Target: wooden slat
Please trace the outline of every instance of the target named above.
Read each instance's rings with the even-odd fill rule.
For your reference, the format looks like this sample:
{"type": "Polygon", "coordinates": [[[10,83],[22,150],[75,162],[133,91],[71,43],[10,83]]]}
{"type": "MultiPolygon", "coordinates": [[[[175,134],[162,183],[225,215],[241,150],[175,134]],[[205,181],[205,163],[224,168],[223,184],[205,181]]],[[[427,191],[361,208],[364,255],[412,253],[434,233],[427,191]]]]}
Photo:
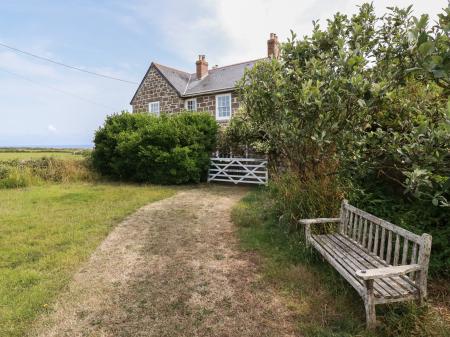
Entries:
{"type": "Polygon", "coordinates": [[[360,296],[364,296],[365,292],[365,289],[360,282],[358,282],[352,273],[344,268],[344,267],[337,263],[332,253],[330,253],[315,240],[314,239],[310,242],[318,252],[342,275],[353,287],[359,294],[360,296]]]}
{"type": "Polygon", "coordinates": [[[362,246],[365,247],[366,247],[367,237],[367,219],[364,219],[364,226],[363,233],[362,246]]]}
{"type": "MultiPolygon", "coordinates": [[[[418,245],[415,243],[413,243],[413,245],[411,257],[410,264],[414,264],[417,263],[417,251],[418,245]]],[[[416,273],[414,272],[413,272],[409,274],[409,277],[413,280],[415,280],[416,273]]]]}
{"type": "MultiPolygon", "coordinates": [[[[361,258],[366,260],[373,265],[374,269],[375,268],[380,265],[385,267],[390,266],[386,262],[375,255],[372,255],[366,248],[360,247],[348,237],[343,235],[336,235],[337,238],[343,242],[348,246],[353,249],[359,254],[361,258]]],[[[402,277],[392,278],[393,281],[397,283],[407,291],[410,291],[411,288],[416,289],[417,287],[407,276],[402,277]]]]}
{"type": "Polygon", "coordinates": [[[394,260],[393,264],[394,266],[398,265],[399,255],[400,240],[400,236],[397,232],[396,237],[395,243],[394,256],[394,260]]]}
{"type": "Polygon", "coordinates": [[[392,231],[397,234],[401,235],[403,237],[407,237],[409,240],[420,244],[421,240],[421,236],[415,234],[401,227],[395,225],[389,222],[379,218],[369,213],[359,209],[349,204],[347,207],[350,211],[361,216],[378,225],[392,231]]]}
{"type": "Polygon", "coordinates": [[[362,241],[362,231],[363,223],[363,219],[364,218],[360,217],[358,223],[358,227],[357,240],[360,244],[362,241]]]}
{"type": "Polygon", "coordinates": [[[406,265],[385,267],[373,269],[361,270],[357,271],[356,275],[364,280],[368,279],[387,278],[406,274],[410,272],[419,270],[421,267],[417,263],[412,265],[406,265]]]}
{"type": "Polygon", "coordinates": [[[385,244],[385,235],[386,230],[383,226],[382,228],[382,231],[380,245],[380,253],[378,254],[382,260],[383,258],[384,260],[385,244]]]}
{"type": "MultiPolygon", "coordinates": [[[[367,260],[361,258],[361,256],[355,252],[352,248],[347,246],[337,238],[332,235],[322,235],[320,239],[325,243],[329,245],[336,255],[340,257],[341,264],[344,263],[351,267],[354,276],[356,274],[356,270],[374,268],[375,266],[369,264],[367,260]]],[[[375,283],[375,287],[378,292],[378,297],[385,297],[387,298],[400,296],[401,294],[387,284],[385,280],[377,280],[375,283]]]]}
{"type": "Polygon", "coordinates": [[[378,252],[379,238],[379,228],[381,227],[377,226],[376,225],[375,234],[374,244],[373,253],[378,256],[378,252]]]}
{"type": "Polygon", "coordinates": [[[351,235],[353,226],[353,221],[355,214],[352,212],[350,212],[349,222],[348,224],[347,233],[345,234],[350,235],[351,235]]]}
{"type": "Polygon", "coordinates": [[[353,229],[351,237],[354,239],[356,239],[356,235],[358,228],[359,218],[360,218],[359,216],[355,214],[353,224],[353,229]]]}
{"type": "Polygon", "coordinates": [[[373,224],[371,221],[370,223],[368,237],[368,244],[367,248],[369,252],[370,251],[372,250],[373,232],[373,224]]]}
{"type": "Polygon", "coordinates": [[[267,184],[268,180],[267,160],[251,158],[211,158],[210,167],[208,173],[208,182],[214,181],[225,182],[230,182],[236,184],[242,183],[249,184],[267,184]]]}
{"type": "Polygon", "coordinates": [[[388,236],[387,251],[385,261],[386,259],[387,264],[390,264],[392,251],[392,231],[388,231],[388,236]]]}
{"type": "MultiPolygon", "coordinates": [[[[325,243],[321,240],[320,236],[315,236],[312,240],[313,246],[323,255],[332,266],[334,268],[342,275],[341,271],[345,271],[346,276],[343,275],[346,280],[359,292],[362,297],[365,293],[365,288],[361,280],[360,280],[355,277],[354,268],[352,268],[348,265],[339,263],[339,261],[342,261],[342,254],[338,256],[339,260],[336,259],[336,253],[329,245],[325,243]],[[324,256],[324,251],[327,254],[324,256]]],[[[377,295],[381,297],[381,294],[377,289],[377,295]]]]}
{"type": "MultiPolygon", "coordinates": [[[[372,256],[364,251],[356,245],[343,236],[335,235],[333,239],[340,240],[341,246],[345,246],[354,253],[353,255],[357,260],[359,264],[359,268],[365,268],[370,269],[375,268],[386,267],[382,260],[378,259],[374,256],[372,256]]],[[[398,278],[389,278],[385,280],[380,280],[382,287],[386,289],[392,296],[401,296],[414,291],[414,288],[408,283],[401,279],[397,277],[398,278]]]]}
{"type": "Polygon", "coordinates": [[[402,265],[406,265],[407,264],[408,248],[409,248],[408,245],[409,243],[407,238],[404,238],[403,246],[402,259],[402,265]]]}

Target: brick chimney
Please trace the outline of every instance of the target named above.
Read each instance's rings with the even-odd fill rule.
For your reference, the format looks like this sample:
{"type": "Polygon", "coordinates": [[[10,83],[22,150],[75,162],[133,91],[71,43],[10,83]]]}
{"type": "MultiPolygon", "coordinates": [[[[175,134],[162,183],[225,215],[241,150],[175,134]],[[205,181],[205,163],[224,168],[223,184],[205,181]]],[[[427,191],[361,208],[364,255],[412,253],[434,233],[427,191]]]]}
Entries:
{"type": "Polygon", "coordinates": [[[196,62],[196,71],[197,79],[201,79],[208,75],[208,63],[206,60],[206,59],[205,55],[199,55],[199,59],[196,62]]]}
{"type": "Polygon", "coordinates": [[[280,48],[277,35],[274,33],[270,33],[270,37],[268,41],[267,40],[268,57],[270,58],[274,58],[278,59],[280,54],[280,48]]]}

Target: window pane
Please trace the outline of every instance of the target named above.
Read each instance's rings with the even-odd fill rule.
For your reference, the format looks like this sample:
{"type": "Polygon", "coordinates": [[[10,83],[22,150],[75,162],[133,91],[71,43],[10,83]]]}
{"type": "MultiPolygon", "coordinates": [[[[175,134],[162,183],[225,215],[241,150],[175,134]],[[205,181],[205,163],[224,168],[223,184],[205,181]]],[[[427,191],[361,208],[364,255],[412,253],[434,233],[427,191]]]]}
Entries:
{"type": "Polygon", "coordinates": [[[217,118],[223,119],[227,119],[232,116],[231,115],[231,96],[229,95],[220,95],[222,96],[217,96],[217,101],[216,99],[217,105],[216,110],[217,118]]]}
{"type": "Polygon", "coordinates": [[[151,102],[149,105],[149,112],[152,113],[159,115],[160,109],[159,102],[151,102]]]}

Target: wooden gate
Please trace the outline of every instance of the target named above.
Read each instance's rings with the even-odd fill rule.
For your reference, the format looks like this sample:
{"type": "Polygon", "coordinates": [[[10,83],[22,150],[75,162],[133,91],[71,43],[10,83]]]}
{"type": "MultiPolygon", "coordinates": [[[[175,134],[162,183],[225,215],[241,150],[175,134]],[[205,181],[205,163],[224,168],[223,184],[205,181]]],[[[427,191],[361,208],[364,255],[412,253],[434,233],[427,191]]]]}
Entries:
{"type": "Polygon", "coordinates": [[[223,158],[215,157],[211,159],[210,168],[208,174],[208,182],[214,181],[223,182],[231,182],[235,184],[243,183],[250,184],[258,184],[267,185],[268,181],[267,159],[245,158],[223,158]]]}

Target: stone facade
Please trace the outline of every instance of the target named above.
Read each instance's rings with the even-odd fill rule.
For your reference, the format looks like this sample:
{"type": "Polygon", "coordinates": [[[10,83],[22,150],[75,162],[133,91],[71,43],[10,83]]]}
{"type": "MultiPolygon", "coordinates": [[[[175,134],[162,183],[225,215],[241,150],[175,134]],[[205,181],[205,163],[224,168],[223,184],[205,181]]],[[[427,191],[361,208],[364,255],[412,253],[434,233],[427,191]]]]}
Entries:
{"type": "MultiPolygon", "coordinates": [[[[197,111],[204,112],[209,112],[212,116],[216,117],[216,95],[228,94],[224,92],[221,93],[182,98],[178,93],[159,72],[154,66],[149,71],[141,86],[137,92],[131,103],[133,108],[133,112],[148,112],[149,104],[151,102],[160,101],[160,113],[176,113],[185,110],[185,101],[189,99],[196,98],[197,102],[197,111]]],[[[239,104],[238,99],[235,93],[231,92],[232,114],[239,108],[239,104]]],[[[227,121],[218,121],[223,122],[227,121]]]]}
{"type": "Polygon", "coordinates": [[[169,113],[178,112],[184,109],[184,100],[180,98],[177,92],[158,71],[155,67],[151,67],[141,86],[134,97],[131,103],[133,108],[133,112],[148,112],[149,104],[151,102],[160,101],[160,111],[169,113]]]}

